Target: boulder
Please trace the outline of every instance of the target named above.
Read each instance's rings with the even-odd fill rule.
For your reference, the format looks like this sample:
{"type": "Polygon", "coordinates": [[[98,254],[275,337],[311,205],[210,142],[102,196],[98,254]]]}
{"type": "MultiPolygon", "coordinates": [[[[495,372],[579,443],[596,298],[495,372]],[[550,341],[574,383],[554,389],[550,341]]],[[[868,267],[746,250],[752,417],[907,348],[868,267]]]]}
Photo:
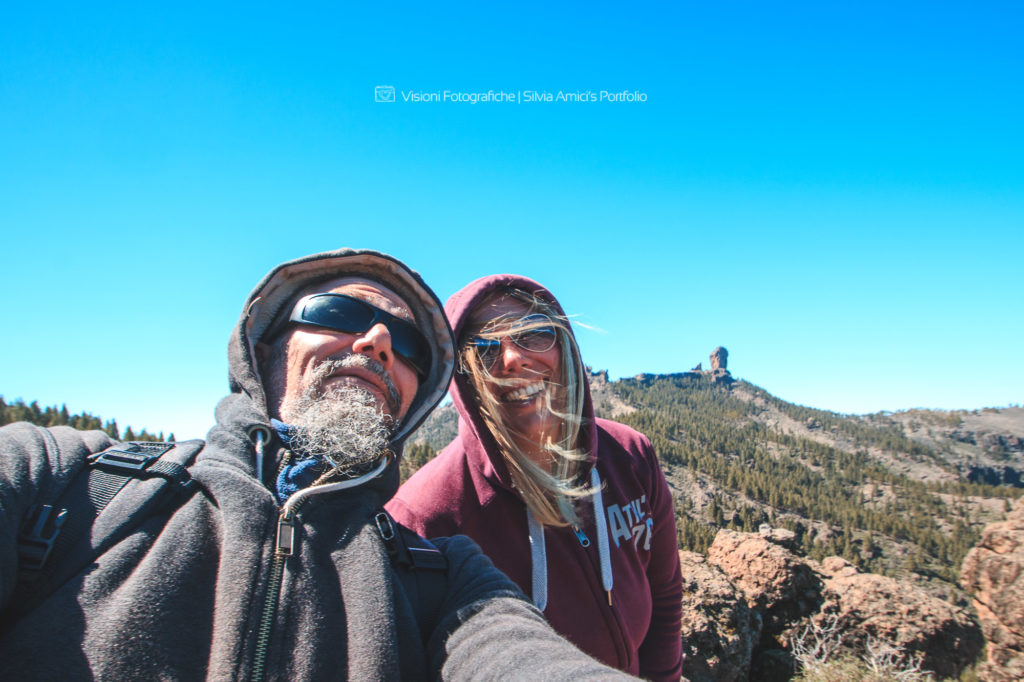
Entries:
{"type": "Polygon", "coordinates": [[[796,549],[797,545],[797,536],[795,532],[791,530],[783,528],[775,528],[767,523],[763,523],[759,526],[758,535],[772,543],[791,550],[796,549]]]}
{"type": "Polygon", "coordinates": [[[790,622],[817,611],[821,601],[821,581],[806,561],[767,539],[756,534],[720,529],[708,551],[708,561],[719,567],[745,595],[749,606],[761,613],[763,621],[762,639],[781,633],[790,622]]]}
{"type": "MultiPolygon", "coordinates": [[[[920,655],[923,667],[943,677],[954,677],[977,658],[983,645],[981,630],[967,611],[935,597],[911,583],[861,571],[841,557],[830,557],[820,563],[795,555],[784,546],[792,540],[788,534],[765,524],[757,534],[720,530],[708,551],[708,568],[700,569],[705,573],[716,567],[743,595],[747,605],[761,621],[760,635],[752,649],[748,679],[770,682],[790,679],[796,670],[791,651],[794,640],[809,627],[831,634],[846,649],[863,653],[871,640],[889,643],[910,655],[920,655]]],[[[714,590],[717,599],[727,598],[729,588],[718,585],[714,590]]],[[[687,606],[689,612],[701,612],[701,605],[692,603],[687,606]]],[[[694,679],[722,679],[714,677],[700,677],[690,670],[687,674],[694,679]]],[[[1024,604],[1024,597],[1016,596],[1017,604],[1024,604]]],[[[716,664],[722,657],[716,653],[712,658],[716,664]]],[[[732,663],[732,669],[743,671],[743,667],[732,663]]],[[[706,587],[694,594],[712,592],[706,587]]],[[[714,631],[720,640],[724,629],[714,631]]],[[[714,612],[724,614],[721,605],[714,612]]],[[[699,565],[697,560],[689,559],[690,564],[699,565]]],[[[725,622],[720,616],[714,623],[725,622]]]]}
{"type": "Polygon", "coordinates": [[[1024,679],[1024,502],[1018,502],[1006,521],[992,524],[985,528],[980,543],[968,553],[963,562],[960,580],[965,590],[973,594],[975,607],[987,644],[987,658],[978,670],[979,678],[999,682],[1024,679]]]}
{"type": "Polygon", "coordinates": [[[839,557],[830,557],[814,566],[823,579],[824,602],[820,612],[811,619],[821,626],[828,618],[842,632],[844,643],[852,649],[862,651],[869,637],[882,640],[901,648],[909,655],[920,654],[923,667],[943,677],[955,677],[978,657],[983,645],[981,631],[968,612],[933,596],[912,584],[885,576],[861,572],[852,564],[839,557]]]}
{"type": "Polygon", "coordinates": [[[759,635],[760,621],[747,604],[741,591],[732,584],[722,570],[708,562],[704,556],[695,552],[680,551],[683,581],[682,615],[683,677],[694,682],[721,682],[748,679],[751,655],[759,635]]]}
{"type": "Polygon", "coordinates": [[[719,346],[710,355],[711,366],[714,371],[718,369],[727,370],[728,352],[724,347],[719,346]]]}

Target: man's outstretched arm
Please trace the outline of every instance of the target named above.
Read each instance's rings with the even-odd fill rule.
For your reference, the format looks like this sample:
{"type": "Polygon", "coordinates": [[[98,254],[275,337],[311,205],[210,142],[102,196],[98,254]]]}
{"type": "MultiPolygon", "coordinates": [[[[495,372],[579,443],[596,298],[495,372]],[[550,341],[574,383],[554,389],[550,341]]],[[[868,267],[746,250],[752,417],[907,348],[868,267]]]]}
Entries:
{"type": "Polygon", "coordinates": [[[434,670],[440,669],[442,680],[527,680],[534,682],[545,680],[634,680],[631,676],[597,662],[556,633],[512,581],[499,571],[471,540],[463,536],[432,540],[447,556],[449,564],[448,592],[442,605],[437,628],[430,639],[429,652],[434,670]]]}

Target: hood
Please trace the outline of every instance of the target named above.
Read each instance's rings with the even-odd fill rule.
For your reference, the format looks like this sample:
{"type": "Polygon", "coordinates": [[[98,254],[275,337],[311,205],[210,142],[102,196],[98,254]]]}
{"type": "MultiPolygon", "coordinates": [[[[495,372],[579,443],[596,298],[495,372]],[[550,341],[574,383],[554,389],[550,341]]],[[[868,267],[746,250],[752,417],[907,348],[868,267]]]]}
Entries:
{"type": "Polygon", "coordinates": [[[417,324],[431,342],[432,363],[407,413],[399,423],[390,443],[397,459],[405,438],[417,428],[443,397],[453,372],[455,359],[452,334],[437,297],[415,272],[393,257],[371,250],[342,249],[312,255],[287,262],[271,270],[253,290],[245,302],[240,319],[230,337],[228,349],[230,391],[248,397],[256,411],[269,420],[266,398],[254,353],[255,345],[292,298],[304,289],[319,282],[350,276],[362,277],[379,283],[395,291],[409,306],[417,324]]]}
{"type": "MultiPolygon", "coordinates": [[[[459,416],[459,438],[471,460],[477,460],[483,467],[485,476],[499,480],[506,488],[511,488],[512,482],[507,467],[495,441],[483,420],[476,402],[474,392],[465,374],[455,373],[450,392],[459,416]]],[[[564,310],[554,296],[538,282],[523,276],[511,274],[497,274],[475,280],[450,297],[445,305],[445,311],[451,323],[457,344],[465,328],[471,312],[476,306],[495,292],[509,287],[527,291],[552,304],[560,314],[565,315],[564,310]]],[[[583,414],[584,422],[581,433],[583,447],[594,456],[596,449],[597,436],[587,370],[584,373],[584,395],[583,414]]],[[[570,334],[575,338],[570,326],[570,334]]]]}

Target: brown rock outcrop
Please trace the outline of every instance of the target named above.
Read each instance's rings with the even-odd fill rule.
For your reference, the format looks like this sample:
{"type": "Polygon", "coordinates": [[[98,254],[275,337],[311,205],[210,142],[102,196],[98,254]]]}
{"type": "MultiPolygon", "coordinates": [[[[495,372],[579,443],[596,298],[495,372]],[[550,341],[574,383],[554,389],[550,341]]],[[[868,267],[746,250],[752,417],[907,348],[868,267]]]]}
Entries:
{"type": "MultiPolygon", "coordinates": [[[[840,557],[830,557],[820,564],[794,554],[784,546],[792,541],[787,534],[764,526],[759,534],[720,530],[709,549],[707,561],[692,553],[681,553],[685,585],[684,606],[684,648],[690,652],[683,672],[693,680],[754,679],[761,681],[788,680],[796,669],[789,648],[809,623],[831,628],[850,650],[863,651],[870,637],[901,647],[909,654],[920,653],[924,667],[943,676],[955,676],[976,658],[982,646],[981,630],[967,612],[931,595],[910,583],[861,571],[840,557]],[[740,594],[751,612],[746,619],[739,607],[728,603],[740,594]],[[742,643],[748,638],[753,644],[752,649],[742,643]],[[746,666],[741,658],[750,655],[746,666]]],[[[1013,597],[1018,605],[1024,605],[1024,599],[1019,592],[1013,597]]],[[[1024,533],[1016,547],[1024,548],[1024,533]]],[[[1015,574],[1024,579],[1024,571],[1015,574]]]]}
{"type": "Polygon", "coordinates": [[[680,551],[683,580],[683,609],[682,636],[684,657],[683,666],[683,677],[695,682],[722,682],[748,679],[752,651],[759,637],[760,621],[747,605],[742,592],[733,585],[721,569],[708,563],[704,556],[695,552],[680,551]]]}
{"type": "Polygon", "coordinates": [[[728,385],[733,383],[734,379],[727,369],[714,369],[704,374],[710,377],[713,383],[718,384],[723,384],[728,385]]]}
{"type": "Polygon", "coordinates": [[[714,371],[718,369],[727,370],[728,352],[724,347],[719,346],[710,355],[711,366],[714,371]]]}
{"type": "Polygon", "coordinates": [[[797,544],[797,537],[794,531],[783,528],[776,528],[767,523],[762,523],[759,528],[758,533],[761,537],[775,544],[787,549],[794,549],[797,544]]]}
{"type": "Polygon", "coordinates": [[[988,643],[987,658],[978,671],[979,678],[999,682],[1024,679],[1024,502],[1018,502],[1006,521],[992,524],[985,528],[981,541],[965,558],[961,572],[961,585],[972,594],[982,630],[988,643]]]}
{"type": "Polygon", "coordinates": [[[921,653],[923,667],[943,677],[954,677],[977,658],[983,645],[981,630],[966,611],[934,597],[914,585],[885,576],[861,572],[853,565],[838,557],[830,557],[815,567],[824,578],[824,601],[821,611],[813,620],[820,623],[827,617],[834,617],[845,640],[854,649],[862,649],[869,636],[894,644],[909,654],[921,653]]]}
{"type": "Polygon", "coordinates": [[[719,567],[746,596],[748,605],[762,614],[764,633],[772,637],[783,631],[789,622],[817,611],[821,601],[821,582],[806,561],[759,535],[728,530],[720,530],[708,551],[708,560],[719,567]]]}

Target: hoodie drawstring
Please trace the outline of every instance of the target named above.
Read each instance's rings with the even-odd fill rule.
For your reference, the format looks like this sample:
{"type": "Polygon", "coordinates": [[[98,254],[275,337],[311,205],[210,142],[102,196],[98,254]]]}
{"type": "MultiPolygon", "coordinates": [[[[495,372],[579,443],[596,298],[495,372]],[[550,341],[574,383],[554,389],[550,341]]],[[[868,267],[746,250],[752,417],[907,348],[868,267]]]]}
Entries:
{"type": "Polygon", "coordinates": [[[527,507],[526,513],[528,521],[532,563],[532,595],[535,606],[542,611],[547,607],[547,570],[546,549],[543,525],[539,523],[527,507]]]}
{"type": "Polygon", "coordinates": [[[607,594],[608,604],[612,605],[611,593],[614,581],[611,565],[607,524],[603,506],[601,487],[601,481],[596,464],[591,470],[591,486],[594,492],[592,497],[597,534],[602,580],[602,584],[607,594]]]}
{"type": "MultiPolygon", "coordinates": [[[[532,564],[531,574],[533,603],[539,610],[544,611],[548,601],[547,584],[547,570],[546,549],[543,525],[539,523],[527,507],[526,511],[528,522],[532,564]]],[[[607,522],[603,512],[603,506],[600,477],[595,464],[591,471],[591,486],[593,490],[592,500],[596,525],[602,584],[607,596],[609,606],[613,605],[611,594],[614,583],[614,579],[611,565],[607,522]]]]}
{"type": "Polygon", "coordinates": [[[256,475],[257,473],[257,480],[264,485],[263,474],[264,447],[265,439],[264,430],[260,429],[255,432],[256,475]]]}

